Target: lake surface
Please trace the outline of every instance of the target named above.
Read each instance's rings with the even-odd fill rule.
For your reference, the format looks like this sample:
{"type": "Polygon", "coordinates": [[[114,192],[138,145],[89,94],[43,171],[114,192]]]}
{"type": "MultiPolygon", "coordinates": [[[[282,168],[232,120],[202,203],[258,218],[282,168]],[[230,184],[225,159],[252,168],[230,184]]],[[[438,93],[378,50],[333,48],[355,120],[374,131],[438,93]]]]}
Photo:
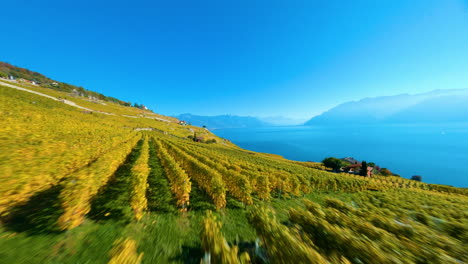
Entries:
{"type": "Polygon", "coordinates": [[[468,187],[468,124],[450,124],[448,125],[391,125],[344,127],[293,126],[279,127],[220,129],[212,131],[217,135],[230,140],[241,147],[253,151],[277,154],[289,159],[303,161],[320,161],[329,156],[340,157],[353,157],[357,159],[375,163],[381,167],[387,168],[407,179],[414,175],[422,175],[423,182],[450,185],[461,187],[468,187]]]}

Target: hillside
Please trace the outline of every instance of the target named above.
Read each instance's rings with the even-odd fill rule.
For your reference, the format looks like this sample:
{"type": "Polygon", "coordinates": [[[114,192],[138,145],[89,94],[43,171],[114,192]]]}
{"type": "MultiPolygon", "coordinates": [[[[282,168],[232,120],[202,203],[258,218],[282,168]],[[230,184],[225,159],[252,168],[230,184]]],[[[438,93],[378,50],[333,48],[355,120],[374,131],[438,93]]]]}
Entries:
{"type": "Polygon", "coordinates": [[[205,126],[209,129],[234,128],[244,128],[261,127],[269,125],[268,123],[262,121],[257,118],[253,117],[246,116],[225,115],[213,116],[202,116],[194,115],[186,113],[176,116],[179,120],[183,120],[195,126],[199,126],[201,127],[205,126]]]}
{"type": "Polygon", "coordinates": [[[85,89],[81,87],[54,80],[47,77],[40,73],[16,66],[10,64],[5,62],[0,62],[0,78],[12,78],[18,81],[24,83],[33,83],[38,86],[48,88],[53,90],[71,93],[71,92],[75,92],[75,94],[84,97],[116,103],[122,105],[129,106],[132,104],[129,102],[125,102],[116,98],[111,97],[92,91],[85,89]]]}
{"type": "Polygon", "coordinates": [[[408,94],[370,98],[366,98],[359,101],[348,102],[337,106],[307,121],[304,125],[334,125],[345,124],[343,125],[357,124],[408,123],[429,123],[452,122],[468,122],[468,89],[460,89],[458,90],[438,90],[422,94],[408,95],[408,94]]]}
{"type": "Polygon", "coordinates": [[[288,160],[278,156],[244,150],[200,127],[179,125],[176,119],[117,104],[91,101],[63,92],[32,85],[0,81],[1,118],[0,137],[0,254],[3,263],[462,263],[468,261],[468,216],[468,190],[428,184],[396,177],[366,177],[328,172],[321,164],[288,160]],[[217,140],[211,144],[190,140],[194,133],[217,140]]]}

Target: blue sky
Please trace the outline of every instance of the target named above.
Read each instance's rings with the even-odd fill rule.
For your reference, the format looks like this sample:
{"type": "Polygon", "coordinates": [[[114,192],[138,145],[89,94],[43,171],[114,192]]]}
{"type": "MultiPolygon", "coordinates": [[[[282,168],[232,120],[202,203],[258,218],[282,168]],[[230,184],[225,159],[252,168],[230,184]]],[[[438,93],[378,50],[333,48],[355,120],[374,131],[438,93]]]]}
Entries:
{"type": "Polygon", "coordinates": [[[128,101],[142,103],[159,113],[170,115],[188,112],[203,115],[231,114],[257,116],[285,116],[299,118],[309,118],[343,102],[374,96],[424,92],[436,89],[468,88],[468,2],[460,0],[435,0],[303,1],[256,1],[252,0],[220,1],[30,1],[17,0],[1,4],[2,23],[0,37],[0,60],[40,72],[55,79],[77,85],[128,101]]]}

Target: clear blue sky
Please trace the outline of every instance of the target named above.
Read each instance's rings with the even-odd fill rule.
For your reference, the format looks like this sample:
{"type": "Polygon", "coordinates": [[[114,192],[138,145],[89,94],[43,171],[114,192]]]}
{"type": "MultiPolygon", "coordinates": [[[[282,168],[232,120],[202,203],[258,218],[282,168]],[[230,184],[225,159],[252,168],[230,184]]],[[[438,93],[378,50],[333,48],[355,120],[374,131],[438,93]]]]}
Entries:
{"type": "Polygon", "coordinates": [[[177,1],[31,1],[15,0],[1,3],[0,60],[40,72],[55,79],[77,85],[128,101],[143,103],[157,112],[170,115],[188,112],[203,115],[229,114],[259,116],[282,116],[308,118],[345,101],[374,96],[423,92],[435,89],[468,88],[468,2],[460,0],[406,0],[332,1],[295,0],[177,1]]]}

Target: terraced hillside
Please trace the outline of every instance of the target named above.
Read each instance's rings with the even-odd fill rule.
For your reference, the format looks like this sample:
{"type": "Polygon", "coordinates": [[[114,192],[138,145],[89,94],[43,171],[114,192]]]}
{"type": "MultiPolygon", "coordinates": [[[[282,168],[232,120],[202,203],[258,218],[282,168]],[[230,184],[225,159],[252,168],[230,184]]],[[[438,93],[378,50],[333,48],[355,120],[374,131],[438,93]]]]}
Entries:
{"type": "Polygon", "coordinates": [[[1,119],[0,136],[0,259],[5,263],[198,263],[331,263],[462,263],[468,261],[468,191],[464,189],[429,184],[393,177],[366,178],[353,175],[329,173],[318,164],[290,161],[278,156],[244,150],[202,128],[178,125],[176,120],[150,113],[134,113],[135,109],[118,105],[94,103],[59,92],[26,85],[21,87],[65,99],[95,111],[87,111],[44,96],[4,86],[0,85],[1,119]],[[210,144],[192,141],[194,134],[216,140],[210,144]]]}

